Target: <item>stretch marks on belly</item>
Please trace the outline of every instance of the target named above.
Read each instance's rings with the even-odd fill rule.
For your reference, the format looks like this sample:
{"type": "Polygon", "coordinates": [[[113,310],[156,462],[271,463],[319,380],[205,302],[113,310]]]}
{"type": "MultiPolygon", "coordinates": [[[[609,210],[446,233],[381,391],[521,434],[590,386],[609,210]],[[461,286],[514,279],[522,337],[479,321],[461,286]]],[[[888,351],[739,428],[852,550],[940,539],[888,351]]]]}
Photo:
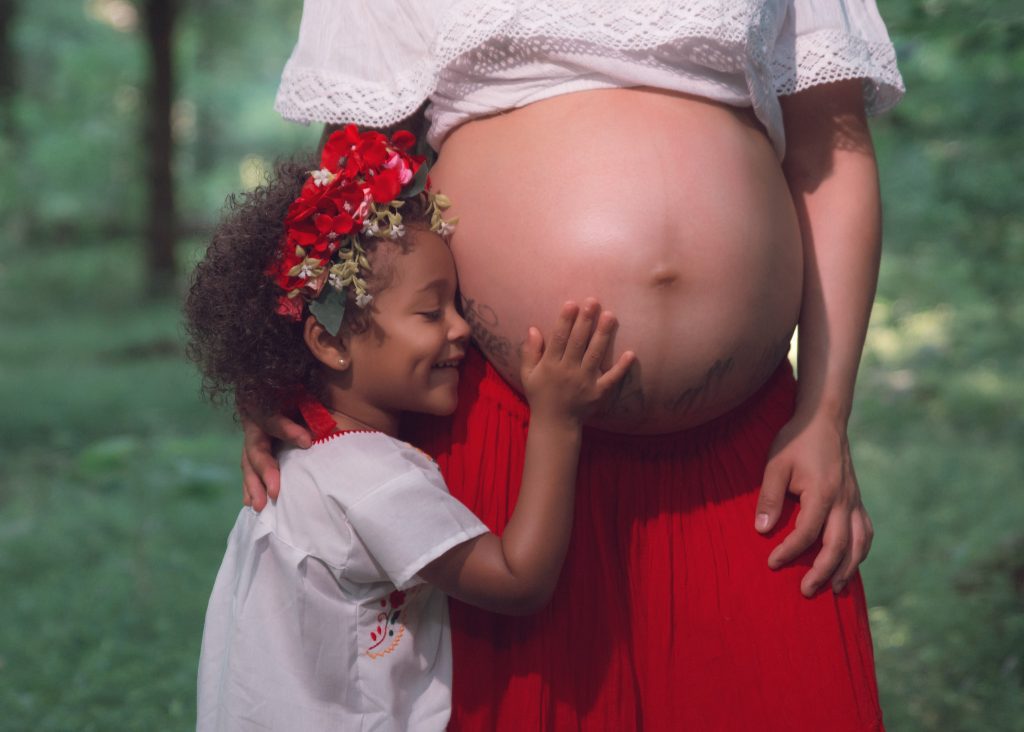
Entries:
{"type": "Polygon", "coordinates": [[[705,406],[709,400],[717,398],[723,382],[734,366],[734,356],[729,356],[722,359],[717,359],[708,370],[700,382],[682,391],[677,397],[665,401],[663,406],[669,411],[675,413],[686,413],[705,406]]]}

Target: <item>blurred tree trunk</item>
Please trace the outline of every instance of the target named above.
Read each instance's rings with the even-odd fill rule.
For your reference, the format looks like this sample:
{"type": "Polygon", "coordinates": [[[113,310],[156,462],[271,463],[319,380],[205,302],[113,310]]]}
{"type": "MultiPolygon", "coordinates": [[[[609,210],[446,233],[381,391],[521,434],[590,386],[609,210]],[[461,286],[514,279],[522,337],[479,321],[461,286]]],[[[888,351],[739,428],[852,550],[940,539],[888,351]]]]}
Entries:
{"type": "Polygon", "coordinates": [[[13,106],[13,102],[17,89],[17,71],[16,60],[13,44],[13,22],[17,9],[17,4],[15,0],[0,0],[0,136],[7,138],[14,144],[17,134],[13,106]]]}
{"type": "Polygon", "coordinates": [[[21,157],[24,150],[22,129],[19,124],[15,101],[19,90],[19,72],[18,61],[14,40],[14,20],[20,9],[17,0],[0,0],[0,167],[6,179],[0,181],[0,236],[9,243],[20,244],[25,241],[32,224],[32,207],[25,205],[18,193],[27,189],[24,183],[25,171],[24,161],[21,157]]]}
{"type": "Polygon", "coordinates": [[[148,293],[154,297],[164,296],[173,292],[175,279],[176,218],[172,167],[173,147],[171,114],[174,91],[173,62],[173,48],[174,28],[180,8],[179,0],[142,0],[140,6],[150,62],[150,70],[147,97],[144,140],[146,149],[149,202],[147,233],[148,256],[147,263],[148,293]]]}

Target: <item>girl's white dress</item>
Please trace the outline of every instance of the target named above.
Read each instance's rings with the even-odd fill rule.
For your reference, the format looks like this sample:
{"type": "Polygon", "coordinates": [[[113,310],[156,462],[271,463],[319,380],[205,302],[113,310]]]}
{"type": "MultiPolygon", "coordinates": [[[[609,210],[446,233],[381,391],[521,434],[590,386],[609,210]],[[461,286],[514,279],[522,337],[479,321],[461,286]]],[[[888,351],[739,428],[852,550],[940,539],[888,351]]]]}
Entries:
{"type": "Polygon", "coordinates": [[[282,489],[279,500],[259,513],[244,507],[232,531],[207,610],[198,678],[198,730],[444,730],[450,714],[451,655],[446,596],[416,577],[424,566],[453,547],[488,530],[464,505],[451,497],[434,462],[417,448],[378,432],[346,432],[329,437],[307,450],[288,450],[281,455],[282,489]]]}

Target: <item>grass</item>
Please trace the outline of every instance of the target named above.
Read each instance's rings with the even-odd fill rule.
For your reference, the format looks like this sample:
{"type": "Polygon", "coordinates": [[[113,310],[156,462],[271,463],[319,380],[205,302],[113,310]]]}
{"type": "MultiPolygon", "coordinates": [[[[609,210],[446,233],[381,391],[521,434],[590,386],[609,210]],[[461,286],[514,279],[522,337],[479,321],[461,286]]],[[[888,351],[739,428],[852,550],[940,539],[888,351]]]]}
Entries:
{"type": "MultiPolygon", "coordinates": [[[[239,508],[238,432],[229,417],[199,402],[197,377],[183,359],[177,303],[144,303],[135,241],[70,243],[52,251],[46,267],[47,288],[39,289],[35,262],[0,243],[0,309],[4,323],[0,349],[0,526],[0,730],[185,730],[194,726],[194,683],[204,609],[228,531],[239,508]]],[[[890,730],[1024,730],[1024,504],[1019,477],[1024,473],[1024,356],[1018,343],[1024,320],[1020,298],[978,284],[1004,281],[958,256],[940,211],[933,216],[925,201],[928,160],[880,135],[880,150],[894,172],[886,181],[907,203],[889,208],[887,251],[851,431],[859,477],[878,535],[865,570],[883,704],[890,730]]]]}
{"type": "Polygon", "coordinates": [[[131,241],[65,249],[57,259],[56,288],[46,308],[29,298],[30,263],[4,250],[0,299],[6,334],[0,346],[0,513],[0,583],[6,590],[0,618],[0,730],[161,730],[194,728],[195,675],[203,613],[227,533],[239,508],[238,435],[229,417],[199,402],[197,377],[183,359],[176,303],[139,304],[140,274],[129,267],[108,275],[109,262],[131,261],[131,241]]]}

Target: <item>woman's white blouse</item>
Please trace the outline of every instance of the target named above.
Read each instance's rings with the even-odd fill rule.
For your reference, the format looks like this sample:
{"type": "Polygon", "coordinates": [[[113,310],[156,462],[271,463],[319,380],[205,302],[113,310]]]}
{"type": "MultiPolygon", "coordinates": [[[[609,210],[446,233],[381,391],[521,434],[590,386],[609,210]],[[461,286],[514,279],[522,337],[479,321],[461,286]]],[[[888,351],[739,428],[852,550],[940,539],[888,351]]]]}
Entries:
{"type": "Polygon", "coordinates": [[[446,596],[417,577],[421,568],[451,548],[488,530],[474,514],[449,494],[436,465],[418,449],[378,432],[337,434],[304,451],[290,450],[281,454],[282,491],[279,500],[259,513],[243,508],[231,534],[207,610],[199,668],[197,731],[219,730],[444,730],[450,715],[452,665],[446,596]]]}
{"type": "Polygon", "coordinates": [[[905,91],[887,31],[873,0],[572,0],[305,0],[298,42],[284,70],[275,106],[286,119],[385,127],[406,118],[428,99],[429,142],[438,149],[448,133],[461,123],[565,93],[591,89],[646,86],[688,93],[737,106],[752,106],[781,157],[785,146],[779,97],[817,85],[848,79],[863,79],[867,113],[875,115],[895,105],[905,91]]]}

